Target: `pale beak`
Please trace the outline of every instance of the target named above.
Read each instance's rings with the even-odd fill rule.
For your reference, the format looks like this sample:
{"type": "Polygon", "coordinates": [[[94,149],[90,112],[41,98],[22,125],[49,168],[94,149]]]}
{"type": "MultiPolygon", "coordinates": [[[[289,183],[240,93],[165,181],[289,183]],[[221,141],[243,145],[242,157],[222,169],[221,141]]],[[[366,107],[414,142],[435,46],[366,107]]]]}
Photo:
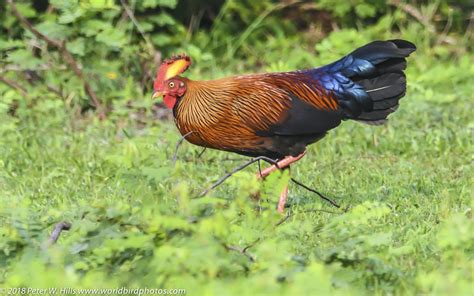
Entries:
{"type": "Polygon", "coordinates": [[[163,96],[163,92],[157,91],[155,91],[152,96],[152,99],[156,99],[162,96],[163,96]]]}

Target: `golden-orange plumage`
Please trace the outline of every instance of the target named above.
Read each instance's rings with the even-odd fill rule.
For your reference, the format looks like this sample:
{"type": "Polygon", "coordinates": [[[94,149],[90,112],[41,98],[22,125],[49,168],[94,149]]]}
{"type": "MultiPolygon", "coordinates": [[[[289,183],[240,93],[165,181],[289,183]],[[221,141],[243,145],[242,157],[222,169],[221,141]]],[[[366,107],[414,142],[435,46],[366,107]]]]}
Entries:
{"type": "Polygon", "coordinates": [[[265,131],[278,124],[284,122],[292,105],[292,96],[296,96],[300,99],[321,110],[337,111],[338,107],[337,101],[331,95],[318,90],[301,76],[296,73],[279,73],[277,74],[261,74],[240,76],[210,81],[193,81],[183,78],[187,87],[187,91],[179,101],[174,111],[176,124],[181,134],[185,135],[192,131],[192,133],[185,138],[192,143],[198,145],[223,150],[239,152],[263,151],[271,149],[272,141],[265,137],[259,136],[258,132],[265,131]]]}

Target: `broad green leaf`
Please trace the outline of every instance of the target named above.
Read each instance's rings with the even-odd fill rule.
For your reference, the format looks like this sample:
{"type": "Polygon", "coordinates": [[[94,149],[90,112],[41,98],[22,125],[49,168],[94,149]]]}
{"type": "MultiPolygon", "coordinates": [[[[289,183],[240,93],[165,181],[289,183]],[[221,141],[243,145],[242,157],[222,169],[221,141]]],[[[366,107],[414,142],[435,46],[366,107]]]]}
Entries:
{"type": "Polygon", "coordinates": [[[84,56],[85,52],[85,39],[83,38],[78,38],[74,40],[74,41],[66,43],[66,46],[68,50],[72,53],[80,56],[84,56]]]}
{"type": "Polygon", "coordinates": [[[79,0],[70,0],[66,1],[60,0],[50,0],[50,4],[59,9],[63,11],[76,11],[79,7],[79,0]]]}
{"type": "Polygon", "coordinates": [[[34,69],[38,66],[42,64],[42,61],[32,55],[31,51],[24,49],[16,49],[18,50],[10,51],[7,55],[6,61],[7,59],[7,61],[24,69],[34,69]]]}
{"type": "Polygon", "coordinates": [[[172,16],[167,13],[163,12],[157,15],[149,17],[150,20],[160,26],[171,25],[177,24],[176,23],[176,22],[172,16]]]}
{"type": "Polygon", "coordinates": [[[86,10],[98,10],[98,11],[110,9],[118,9],[113,0],[82,0],[80,3],[81,7],[86,10]]]}
{"type": "Polygon", "coordinates": [[[103,30],[107,29],[111,29],[111,25],[108,23],[104,21],[92,19],[85,22],[83,26],[81,26],[80,31],[88,37],[94,36],[103,30]]]}
{"type": "Polygon", "coordinates": [[[52,39],[61,40],[65,39],[72,34],[71,30],[68,30],[66,26],[50,21],[46,21],[36,25],[36,28],[42,33],[52,39]]]}
{"type": "Polygon", "coordinates": [[[160,46],[165,46],[171,43],[172,42],[172,38],[169,35],[161,33],[157,33],[159,34],[154,34],[151,38],[152,41],[155,45],[160,46]]]}
{"type": "Polygon", "coordinates": [[[6,40],[0,39],[0,50],[9,50],[11,49],[20,47],[24,47],[24,42],[23,42],[19,40],[14,40],[10,39],[6,40]]]}
{"type": "Polygon", "coordinates": [[[144,0],[142,5],[143,5],[144,8],[154,8],[158,6],[173,8],[177,5],[177,0],[144,0]]]}
{"type": "Polygon", "coordinates": [[[61,13],[58,20],[59,23],[64,24],[72,23],[82,16],[84,13],[84,11],[80,8],[78,8],[74,10],[68,10],[61,13]]]}
{"type": "Polygon", "coordinates": [[[111,47],[121,48],[127,41],[127,37],[125,35],[121,30],[113,28],[109,27],[111,28],[106,28],[102,31],[96,35],[95,39],[99,42],[103,43],[111,47]]]}

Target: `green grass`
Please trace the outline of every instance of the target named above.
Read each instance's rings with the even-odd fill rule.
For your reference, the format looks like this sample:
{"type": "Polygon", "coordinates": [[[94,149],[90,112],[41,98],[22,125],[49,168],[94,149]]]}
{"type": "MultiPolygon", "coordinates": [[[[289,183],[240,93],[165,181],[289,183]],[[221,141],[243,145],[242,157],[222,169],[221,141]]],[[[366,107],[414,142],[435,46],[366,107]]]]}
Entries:
{"type": "Polygon", "coordinates": [[[5,115],[0,123],[0,287],[116,287],[185,288],[188,295],[226,294],[327,294],[472,295],[474,235],[472,217],[472,82],[473,68],[468,57],[426,67],[428,58],[420,55],[414,58],[409,72],[410,90],[386,126],[374,127],[347,121],[318,143],[310,147],[307,156],[293,167],[292,173],[295,178],[337,200],[345,210],[336,209],[304,189],[291,185],[287,221],[275,211],[279,190],[285,179],[275,173],[264,185],[254,179],[256,165],[237,174],[206,197],[196,198],[199,193],[223,174],[246,160],[240,156],[209,150],[199,157],[200,148],[183,144],[175,167],[170,160],[179,134],[171,122],[153,120],[149,114],[138,124],[132,117],[114,116],[102,123],[90,118],[74,119],[62,102],[51,100],[38,101],[32,108],[20,107],[15,117],[5,115]],[[61,221],[71,221],[72,229],[62,234],[57,244],[47,249],[43,247],[54,225],[61,221]],[[257,203],[248,197],[260,188],[263,198],[257,203]],[[246,253],[238,252],[248,246],[246,253]]]}

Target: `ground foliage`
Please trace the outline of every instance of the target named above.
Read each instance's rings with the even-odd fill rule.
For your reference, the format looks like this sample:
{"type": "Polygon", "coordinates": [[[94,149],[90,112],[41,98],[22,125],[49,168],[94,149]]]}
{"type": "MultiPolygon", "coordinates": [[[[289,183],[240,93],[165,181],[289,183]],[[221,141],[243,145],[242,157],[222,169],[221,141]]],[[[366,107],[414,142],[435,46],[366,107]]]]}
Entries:
{"type": "Polygon", "coordinates": [[[179,2],[172,0],[116,1],[48,1],[15,1],[17,9],[41,34],[62,42],[84,74],[82,79],[68,66],[61,51],[36,36],[18,21],[7,2],[0,2],[0,287],[139,287],[186,288],[189,295],[214,294],[400,294],[472,295],[474,236],[472,217],[472,128],[473,90],[472,18],[468,2],[430,1],[413,3],[358,0],[349,2],[233,1],[179,2]],[[310,149],[308,155],[293,169],[293,177],[335,198],[342,207],[338,210],[301,188],[292,186],[287,217],[274,211],[279,189],[288,178],[275,173],[264,183],[256,182],[252,168],[239,173],[204,198],[196,198],[201,191],[246,159],[233,155],[208,150],[200,157],[201,149],[185,143],[179,151],[176,165],[171,160],[178,135],[173,123],[165,119],[167,112],[154,105],[149,96],[153,73],[161,57],[184,50],[195,60],[188,76],[201,79],[246,72],[281,71],[325,64],[373,39],[405,38],[416,43],[419,51],[409,58],[407,96],[385,127],[371,127],[348,121],[310,149]],[[61,235],[57,243],[48,247],[46,241],[56,222],[71,221],[72,228],[61,235]],[[101,121],[84,87],[87,80],[108,113],[101,121]],[[256,203],[248,197],[259,190],[263,199],[256,203]]]}

